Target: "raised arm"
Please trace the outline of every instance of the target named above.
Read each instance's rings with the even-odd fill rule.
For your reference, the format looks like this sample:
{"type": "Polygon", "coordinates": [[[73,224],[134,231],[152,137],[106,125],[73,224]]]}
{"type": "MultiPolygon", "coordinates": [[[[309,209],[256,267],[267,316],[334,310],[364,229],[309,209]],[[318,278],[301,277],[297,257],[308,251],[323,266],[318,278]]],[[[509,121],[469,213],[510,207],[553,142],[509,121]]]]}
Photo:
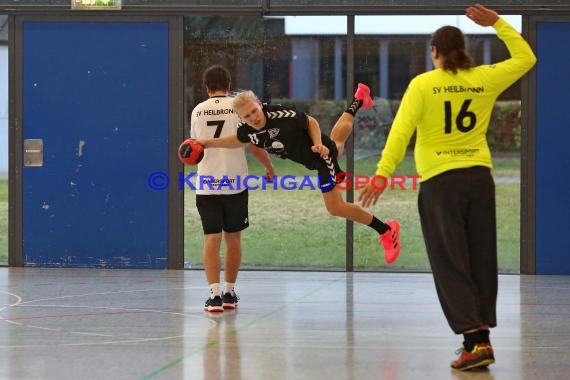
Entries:
{"type": "Polygon", "coordinates": [[[487,84],[493,87],[499,92],[505,89],[525,74],[529,70],[533,67],[536,62],[536,57],[528,43],[510,24],[503,19],[494,11],[479,4],[466,8],[466,16],[480,26],[491,26],[497,31],[497,37],[501,39],[505,44],[510,54],[510,58],[498,63],[484,67],[487,84]]]}
{"type": "Polygon", "coordinates": [[[476,4],[471,6],[466,9],[466,16],[474,22],[479,25],[485,27],[492,26],[499,20],[499,16],[496,11],[491,9],[487,8],[480,4],[476,4]]]}

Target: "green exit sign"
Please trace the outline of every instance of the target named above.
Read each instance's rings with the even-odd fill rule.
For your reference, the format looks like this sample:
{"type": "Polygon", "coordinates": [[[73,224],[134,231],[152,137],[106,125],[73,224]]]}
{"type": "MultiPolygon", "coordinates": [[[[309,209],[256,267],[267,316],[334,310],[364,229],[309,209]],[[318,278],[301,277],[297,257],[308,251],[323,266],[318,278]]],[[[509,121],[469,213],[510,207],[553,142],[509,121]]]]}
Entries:
{"type": "Polygon", "coordinates": [[[71,8],[78,10],[121,10],[121,0],[71,0],[71,8]]]}

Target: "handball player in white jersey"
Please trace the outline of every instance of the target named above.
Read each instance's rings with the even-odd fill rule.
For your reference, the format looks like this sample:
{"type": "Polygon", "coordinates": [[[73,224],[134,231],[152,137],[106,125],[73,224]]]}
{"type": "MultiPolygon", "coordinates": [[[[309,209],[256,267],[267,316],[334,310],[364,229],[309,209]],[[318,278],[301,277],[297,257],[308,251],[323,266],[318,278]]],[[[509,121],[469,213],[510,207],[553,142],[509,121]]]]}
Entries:
{"type": "MultiPolygon", "coordinates": [[[[205,274],[210,288],[210,295],[205,302],[204,311],[213,312],[220,312],[226,309],[235,309],[239,299],[234,289],[241,261],[241,231],[249,226],[248,205],[248,190],[237,186],[240,180],[248,175],[248,169],[244,146],[231,149],[209,149],[204,152],[204,157],[198,164],[196,190],[196,205],[201,218],[204,235],[204,243],[203,258],[205,274]],[[222,236],[226,244],[226,251],[224,261],[224,286],[220,284],[221,259],[220,252],[222,236]]],[[[219,138],[236,134],[239,119],[232,107],[233,98],[229,96],[231,77],[229,71],[221,65],[214,65],[205,70],[203,80],[209,98],[195,107],[192,112],[190,137],[197,139],[219,138]]],[[[275,173],[268,155],[265,151],[250,144],[249,148],[253,156],[265,167],[268,180],[272,180],[275,173]]]]}

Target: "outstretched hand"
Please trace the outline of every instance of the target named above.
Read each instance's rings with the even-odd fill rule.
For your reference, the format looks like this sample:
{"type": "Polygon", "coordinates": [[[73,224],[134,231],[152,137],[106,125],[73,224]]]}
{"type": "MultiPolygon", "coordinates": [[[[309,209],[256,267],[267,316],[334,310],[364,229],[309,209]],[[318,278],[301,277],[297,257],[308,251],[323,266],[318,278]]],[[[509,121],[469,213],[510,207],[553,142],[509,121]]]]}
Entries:
{"type": "Polygon", "coordinates": [[[466,16],[474,22],[479,25],[485,27],[494,25],[498,21],[499,15],[494,10],[487,8],[480,4],[476,4],[471,6],[466,9],[466,16]]]}
{"type": "Polygon", "coordinates": [[[358,199],[362,207],[366,208],[372,205],[376,204],[380,196],[383,192],[384,188],[375,188],[371,183],[367,183],[361,191],[358,199]]]}

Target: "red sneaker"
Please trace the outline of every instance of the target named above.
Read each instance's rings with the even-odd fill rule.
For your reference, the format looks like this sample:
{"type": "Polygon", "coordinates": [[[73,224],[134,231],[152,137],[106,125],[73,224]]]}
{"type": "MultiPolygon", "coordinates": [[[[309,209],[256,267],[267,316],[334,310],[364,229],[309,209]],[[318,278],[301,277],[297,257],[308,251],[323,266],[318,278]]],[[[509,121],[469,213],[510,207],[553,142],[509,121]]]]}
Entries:
{"type": "Polygon", "coordinates": [[[400,227],[399,223],[395,220],[390,220],[385,223],[390,226],[391,229],[380,235],[378,243],[384,247],[385,262],[388,264],[395,262],[399,255],[401,246],[399,237],[400,227]]]}
{"type": "Polygon", "coordinates": [[[355,93],[354,98],[363,102],[362,109],[367,109],[372,107],[373,105],[373,101],[370,95],[370,88],[366,85],[362,83],[358,83],[358,87],[356,92],[355,93]]]}

